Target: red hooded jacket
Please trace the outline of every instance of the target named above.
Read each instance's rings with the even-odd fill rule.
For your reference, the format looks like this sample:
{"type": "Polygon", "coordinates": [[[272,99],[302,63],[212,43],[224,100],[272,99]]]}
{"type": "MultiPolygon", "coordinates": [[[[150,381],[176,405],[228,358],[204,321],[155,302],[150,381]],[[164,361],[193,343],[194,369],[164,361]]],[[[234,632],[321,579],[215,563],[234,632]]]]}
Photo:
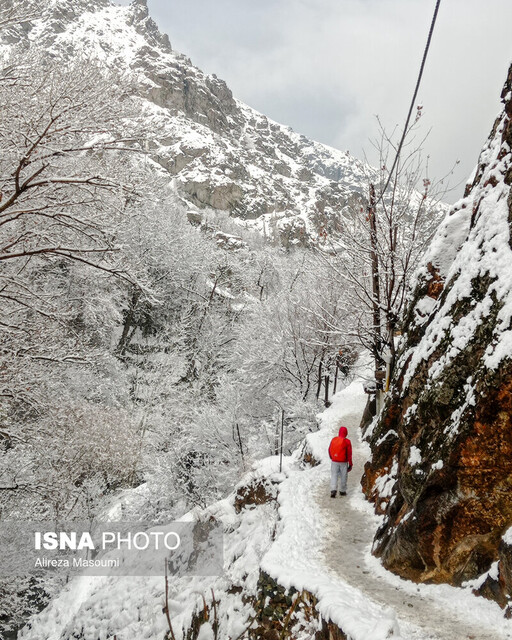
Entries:
{"type": "Polygon", "coordinates": [[[348,462],[350,467],[352,464],[352,450],[351,441],[346,437],[348,432],[346,427],[340,427],[338,437],[334,437],[331,442],[329,448],[329,455],[332,461],[337,462],[348,462]]]}

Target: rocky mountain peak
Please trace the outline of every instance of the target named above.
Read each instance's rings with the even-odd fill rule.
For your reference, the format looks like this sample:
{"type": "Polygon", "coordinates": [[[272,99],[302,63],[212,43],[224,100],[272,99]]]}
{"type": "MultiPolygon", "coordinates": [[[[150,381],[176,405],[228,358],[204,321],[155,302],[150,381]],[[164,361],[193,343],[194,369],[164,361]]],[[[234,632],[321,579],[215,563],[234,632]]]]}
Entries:
{"type": "Polygon", "coordinates": [[[200,211],[206,208],[226,211],[234,218],[272,238],[279,238],[285,245],[306,244],[320,233],[339,232],[343,213],[355,195],[365,193],[368,176],[373,170],[348,154],[314,142],[271,120],[236,99],[224,81],[195,67],[187,57],[172,50],[168,37],[161,33],[149,14],[145,0],[136,0],[127,7],[115,5],[107,0],[78,0],[72,3],[56,0],[43,0],[35,18],[0,35],[4,47],[23,46],[44,49],[45,53],[64,60],[76,59],[77,54],[99,59],[104,66],[132,77],[147,124],[148,145],[155,160],[161,165],[191,208],[200,211]]]}
{"type": "Polygon", "coordinates": [[[129,7],[130,14],[127,21],[128,24],[133,26],[138,33],[156,45],[161,47],[166,51],[171,51],[171,44],[168,35],[161,33],[155,21],[150,17],[147,0],[133,0],[129,7]]]}

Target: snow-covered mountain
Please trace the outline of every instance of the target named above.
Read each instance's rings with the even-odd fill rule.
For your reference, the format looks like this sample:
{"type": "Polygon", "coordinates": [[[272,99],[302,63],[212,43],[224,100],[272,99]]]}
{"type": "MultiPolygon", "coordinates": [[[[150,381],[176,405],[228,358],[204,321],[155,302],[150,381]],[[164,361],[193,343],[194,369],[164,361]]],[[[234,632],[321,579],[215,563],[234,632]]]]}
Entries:
{"type": "Polygon", "coordinates": [[[366,493],[386,519],[377,536],[375,547],[385,566],[403,576],[422,581],[461,583],[481,577],[475,584],[481,593],[507,606],[512,595],[511,552],[512,502],[510,490],[512,483],[512,275],[511,223],[512,219],[512,66],[502,93],[503,108],[480,155],[476,173],[463,198],[447,216],[424,259],[407,320],[394,382],[383,415],[371,434],[374,458],[365,471],[366,493]]]}
{"type": "MultiPolygon", "coordinates": [[[[108,0],[46,0],[38,4],[37,12],[20,26],[3,29],[2,41],[4,45],[39,46],[51,55],[66,59],[81,57],[98,59],[118,73],[130,75],[142,103],[148,138],[148,147],[153,157],[173,178],[180,193],[194,209],[212,208],[225,211],[270,236],[277,233],[285,244],[305,244],[311,236],[339,229],[339,213],[355,193],[365,193],[365,175],[372,174],[372,169],[349,155],[312,141],[273,121],[237,100],[223,81],[196,68],[187,57],[173,50],[167,36],[161,33],[149,15],[145,0],[136,0],[128,7],[114,5],[108,0]]],[[[9,0],[6,4],[20,7],[18,0],[9,0]]]]}

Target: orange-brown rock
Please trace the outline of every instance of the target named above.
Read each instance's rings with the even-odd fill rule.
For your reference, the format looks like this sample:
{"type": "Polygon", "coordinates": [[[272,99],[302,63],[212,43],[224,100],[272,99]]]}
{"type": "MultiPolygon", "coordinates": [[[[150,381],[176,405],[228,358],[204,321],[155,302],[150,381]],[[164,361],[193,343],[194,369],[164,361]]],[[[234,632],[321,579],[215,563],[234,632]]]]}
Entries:
{"type": "Polygon", "coordinates": [[[444,286],[444,282],[440,274],[438,269],[431,264],[433,263],[428,263],[427,268],[428,272],[430,275],[430,279],[427,285],[427,295],[433,299],[437,299],[442,291],[444,286]]]}

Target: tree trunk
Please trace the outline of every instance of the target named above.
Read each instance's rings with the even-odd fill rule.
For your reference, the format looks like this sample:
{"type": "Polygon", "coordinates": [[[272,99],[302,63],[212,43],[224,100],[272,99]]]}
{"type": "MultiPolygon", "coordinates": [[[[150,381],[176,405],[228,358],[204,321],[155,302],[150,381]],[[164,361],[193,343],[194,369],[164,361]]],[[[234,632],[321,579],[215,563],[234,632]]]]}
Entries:
{"type": "Polygon", "coordinates": [[[326,375],[324,379],[324,385],[325,389],[324,396],[324,403],[326,407],[330,406],[329,397],[330,376],[326,375]]]}
{"type": "Polygon", "coordinates": [[[136,316],[136,311],[141,294],[140,290],[135,289],[132,294],[129,307],[126,312],[122,335],[119,341],[116,351],[120,356],[124,356],[127,348],[129,345],[137,327],[136,316]]]}
{"type": "Polygon", "coordinates": [[[319,362],[318,373],[318,382],[317,386],[316,399],[318,400],[320,395],[322,382],[322,361],[319,362]]]}

